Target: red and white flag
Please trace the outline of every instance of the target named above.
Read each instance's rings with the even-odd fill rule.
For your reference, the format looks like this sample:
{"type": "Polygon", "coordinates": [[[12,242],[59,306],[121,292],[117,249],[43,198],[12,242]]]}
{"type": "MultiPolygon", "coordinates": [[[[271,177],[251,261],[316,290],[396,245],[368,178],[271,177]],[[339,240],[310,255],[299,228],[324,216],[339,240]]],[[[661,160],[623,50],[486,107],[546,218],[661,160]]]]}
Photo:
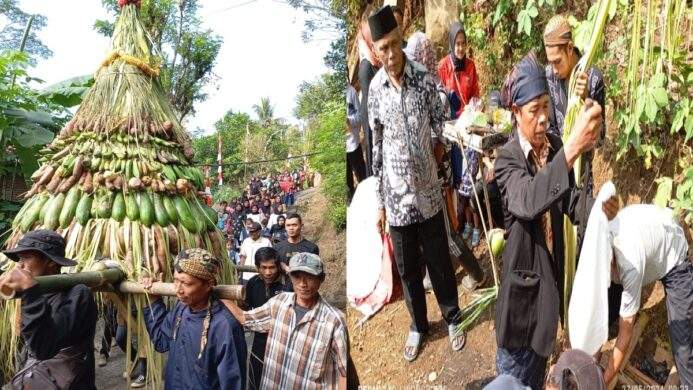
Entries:
{"type": "Polygon", "coordinates": [[[217,172],[218,178],[218,185],[221,186],[223,185],[223,178],[222,157],[222,142],[221,135],[222,134],[218,133],[218,153],[217,158],[218,168],[217,172]]]}

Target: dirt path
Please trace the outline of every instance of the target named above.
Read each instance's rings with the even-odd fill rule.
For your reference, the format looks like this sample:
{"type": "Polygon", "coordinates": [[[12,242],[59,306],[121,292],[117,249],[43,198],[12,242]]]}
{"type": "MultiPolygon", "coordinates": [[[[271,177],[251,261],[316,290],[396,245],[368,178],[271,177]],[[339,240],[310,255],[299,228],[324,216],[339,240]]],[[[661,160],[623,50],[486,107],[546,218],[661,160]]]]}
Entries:
{"type": "MultiPolygon", "coordinates": [[[[410,319],[406,306],[401,296],[384,308],[361,327],[356,325],[362,315],[354,309],[348,309],[348,323],[351,340],[351,352],[362,386],[393,386],[397,388],[414,385],[439,386],[450,388],[480,389],[495,377],[495,355],[496,347],[493,320],[494,306],[487,310],[467,334],[467,340],[464,348],[458,352],[452,352],[449,342],[446,324],[441,315],[433,293],[429,291],[426,295],[429,322],[431,326],[431,332],[416,361],[408,364],[403,357],[403,347],[409,327],[410,319]]],[[[490,268],[490,263],[482,247],[485,243],[483,241],[475,253],[487,275],[486,287],[493,285],[490,268]]],[[[458,286],[465,273],[459,265],[456,272],[460,306],[464,307],[473,297],[458,286]]]]}
{"type": "Polygon", "coordinates": [[[296,210],[302,217],[304,227],[303,232],[304,237],[318,245],[321,258],[325,265],[326,279],[321,288],[321,294],[326,300],[342,311],[346,311],[346,283],[345,279],[346,261],[346,231],[337,232],[327,218],[328,201],[318,188],[310,188],[298,193],[297,199],[296,210]]]}

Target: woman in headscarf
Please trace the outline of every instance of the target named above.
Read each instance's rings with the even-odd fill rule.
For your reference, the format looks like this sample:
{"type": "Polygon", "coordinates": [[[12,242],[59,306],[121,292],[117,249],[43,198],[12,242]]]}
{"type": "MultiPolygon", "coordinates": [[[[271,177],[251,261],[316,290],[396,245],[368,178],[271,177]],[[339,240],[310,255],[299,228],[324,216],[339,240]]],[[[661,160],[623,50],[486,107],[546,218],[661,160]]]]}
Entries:
{"type": "Polygon", "coordinates": [[[426,36],[422,31],[416,31],[410,36],[404,49],[404,51],[408,58],[423,65],[438,84],[440,82],[437,70],[437,63],[434,50],[430,40],[426,36]]]}
{"type": "MultiPolygon", "coordinates": [[[[449,55],[445,57],[439,62],[438,73],[444,87],[448,93],[451,109],[451,115],[453,119],[458,118],[466,105],[474,97],[479,97],[478,80],[474,62],[466,56],[466,35],[461,22],[455,22],[450,26],[449,35],[449,55]]],[[[451,163],[453,171],[453,185],[459,189],[459,226],[464,226],[462,236],[465,240],[469,240],[472,247],[478,246],[480,238],[480,218],[470,205],[472,190],[472,182],[478,171],[478,154],[470,148],[465,149],[466,164],[463,164],[462,154],[456,144],[451,152],[451,163]]]]}
{"type": "Polygon", "coordinates": [[[466,35],[463,27],[460,22],[454,22],[450,27],[448,39],[449,47],[449,54],[439,61],[438,68],[438,74],[445,88],[448,92],[452,106],[454,110],[453,119],[458,118],[466,104],[474,97],[479,97],[479,92],[478,79],[474,62],[466,56],[466,35]]]}

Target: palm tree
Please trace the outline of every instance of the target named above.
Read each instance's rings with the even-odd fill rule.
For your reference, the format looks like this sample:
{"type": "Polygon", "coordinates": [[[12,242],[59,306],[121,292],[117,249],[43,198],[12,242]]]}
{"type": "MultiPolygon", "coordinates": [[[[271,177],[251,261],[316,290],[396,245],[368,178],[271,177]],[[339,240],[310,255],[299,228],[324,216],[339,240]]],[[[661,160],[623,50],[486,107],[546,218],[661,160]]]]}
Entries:
{"type": "Polygon", "coordinates": [[[274,121],[274,108],[270,101],[268,97],[262,97],[259,104],[253,105],[253,109],[258,116],[259,121],[263,126],[267,126],[271,125],[274,121]]]}

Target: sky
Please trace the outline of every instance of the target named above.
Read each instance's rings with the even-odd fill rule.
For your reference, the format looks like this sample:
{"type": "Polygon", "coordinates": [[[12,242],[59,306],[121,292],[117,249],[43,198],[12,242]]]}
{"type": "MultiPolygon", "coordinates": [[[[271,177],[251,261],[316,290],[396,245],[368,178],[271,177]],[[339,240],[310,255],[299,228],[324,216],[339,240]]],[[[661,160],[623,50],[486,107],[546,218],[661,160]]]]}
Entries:
{"type": "MultiPolygon", "coordinates": [[[[184,124],[190,132],[200,127],[206,135],[214,131],[214,124],[230,109],[247,113],[256,118],[252,105],[259,103],[261,97],[269,97],[274,107],[275,118],[284,118],[287,122],[297,124],[298,120],[293,116],[296,94],[302,81],[311,81],[328,71],[322,59],[329,48],[330,40],[303,42],[301,34],[304,29],[305,13],[275,0],[200,0],[199,15],[205,28],[211,29],[224,39],[213,71],[217,80],[203,89],[208,95],[208,99],[195,105],[196,114],[187,116],[184,124]]],[[[38,13],[47,17],[47,26],[38,33],[39,39],[55,53],[48,59],[39,59],[36,67],[29,72],[31,76],[43,79],[46,86],[74,77],[93,73],[109,51],[110,40],[93,30],[93,24],[98,19],[111,19],[99,0],[69,0],[69,7],[65,1],[45,0],[19,0],[19,7],[27,13],[38,13]]]]}

